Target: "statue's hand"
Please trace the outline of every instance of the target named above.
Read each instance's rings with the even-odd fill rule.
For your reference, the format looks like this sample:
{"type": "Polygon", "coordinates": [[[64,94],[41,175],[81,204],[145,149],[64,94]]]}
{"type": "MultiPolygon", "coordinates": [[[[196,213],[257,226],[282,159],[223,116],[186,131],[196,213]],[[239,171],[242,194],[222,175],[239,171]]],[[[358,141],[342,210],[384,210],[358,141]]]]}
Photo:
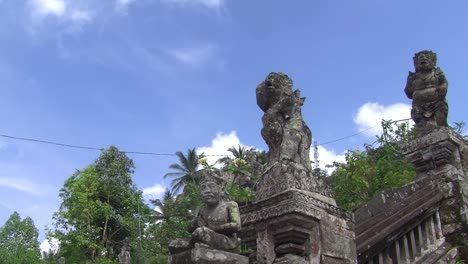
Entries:
{"type": "Polygon", "coordinates": [[[210,225],[209,228],[214,231],[218,233],[229,234],[237,232],[238,230],[239,229],[237,224],[235,223],[224,223],[226,224],[216,225],[210,225]]]}
{"type": "Polygon", "coordinates": [[[197,216],[196,219],[197,228],[198,227],[203,227],[207,226],[207,224],[201,217],[197,216]]]}

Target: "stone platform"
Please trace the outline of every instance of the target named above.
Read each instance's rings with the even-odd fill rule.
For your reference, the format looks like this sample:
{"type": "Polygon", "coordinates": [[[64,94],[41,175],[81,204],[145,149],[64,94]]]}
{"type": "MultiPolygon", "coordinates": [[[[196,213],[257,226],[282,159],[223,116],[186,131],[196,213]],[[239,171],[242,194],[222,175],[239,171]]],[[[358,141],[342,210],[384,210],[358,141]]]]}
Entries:
{"type": "Polygon", "coordinates": [[[354,226],[352,214],[345,211],[330,203],[333,199],[314,193],[296,189],[290,189],[279,194],[241,208],[241,218],[243,228],[241,234],[244,244],[252,250],[251,261],[256,260],[258,264],[285,263],[295,258],[295,263],[356,263],[356,253],[354,241],[354,226]]]}
{"type": "Polygon", "coordinates": [[[212,249],[207,248],[195,247],[195,248],[175,254],[169,256],[168,264],[249,264],[249,260],[248,257],[233,253],[229,252],[212,249]]]}

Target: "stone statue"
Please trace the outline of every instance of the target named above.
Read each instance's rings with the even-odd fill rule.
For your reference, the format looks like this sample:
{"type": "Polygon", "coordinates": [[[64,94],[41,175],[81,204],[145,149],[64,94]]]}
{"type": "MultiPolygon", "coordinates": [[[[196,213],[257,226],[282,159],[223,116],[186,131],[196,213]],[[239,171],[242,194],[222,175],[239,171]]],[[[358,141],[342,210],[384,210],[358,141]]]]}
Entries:
{"type": "Polygon", "coordinates": [[[264,81],[257,87],[256,91],[257,103],[264,113],[262,118],[263,126],[261,133],[269,148],[268,157],[269,166],[275,162],[281,162],[285,160],[289,160],[303,165],[307,169],[311,170],[310,156],[310,147],[312,138],[311,131],[305,123],[302,117],[301,108],[305,99],[300,97],[300,90],[292,90],[292,81],[285,73],[270,73],[264,81]]]}
{"type": "Polygon", "coordinates": [[[215,254],[204,254],[204,258],[216,258],[222,256],[228,259],[231,259],[232,263],[247,263],[249,258],[236,254],[240,247],[240,239],[236,236],[241,227],[240,214],[238,206],[236,202],[224,200],[225,183],[224,179],[214,176],[211,171],[206,171],[201,175],[200,184],[200,195],[204,204],[203,207],[192,220],[188,228],[188,230],[192,235],[190,240],[178,239],[171,241],[169,245],[170,256],[169,263],[205,263],[192,259],[199,253],[186,253],[193,249],[211,250],[215,250],[215,254]]]}
{"type": "Polygon", "coordinates": [[[60,257],[58,260],[58,264],[65,264],[65,258],[64,257],[60,257]]]}
{"type": "Polygon", "coordinates": [[[119,263],[120,264],[130,264],[131,257],[130,252],[130,246],[129,239],[127,238],[125,238],[123,244],[120,254],[118,255],[119,263]]]}
{"type": "Polygon", "coordinates": [[[413,100],[412,105],[411,116],[415,123],[417,128],[426,131],[430,131],[437,127],[447,127],[448,104],[446,98],[448,83],[441,69],[436,67],[437,59],[437,54],[431,51],[424,50],[415,54],[413,58],[415,70],[415,72],[409,72],[406,86],[404,90],[408,98],[413,100]]]}

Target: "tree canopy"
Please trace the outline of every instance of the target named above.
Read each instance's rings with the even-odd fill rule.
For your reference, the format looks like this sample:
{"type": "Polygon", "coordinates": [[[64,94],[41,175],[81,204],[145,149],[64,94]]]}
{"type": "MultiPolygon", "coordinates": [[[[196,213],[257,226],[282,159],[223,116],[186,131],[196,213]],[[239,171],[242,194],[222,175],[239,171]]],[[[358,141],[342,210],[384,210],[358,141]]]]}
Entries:
{"type": "Polygon", "coordinates": [[[141,193],[134,184],[131,178],[134,168],[133,161],[115,147],[104,150],[96,161],[82,170],[76,172],[66,180],[63,187],[60,191],[60,196],[63,200],[59,211],[54,214],[54,225],[55,229],[50,232],[48,236],[58,238],[60,245],[59,256],[64,256],[70,263],[114,263],[125,239],[129,238],[132,243],[134,253],[138,247],[137,243],[142,231],[141,216],[149,217],[150,211],[143,201],[141,193]]]}
{"type": "Polygon", "coordinates": [[[25,217],[22,221],[20,215],[16,212],[14,212],[0,229],[0,262],[6,264],[32,264],[41,263],[38,239],[38,231],[34,224],[33,220],[29,217],[25,217]]]}

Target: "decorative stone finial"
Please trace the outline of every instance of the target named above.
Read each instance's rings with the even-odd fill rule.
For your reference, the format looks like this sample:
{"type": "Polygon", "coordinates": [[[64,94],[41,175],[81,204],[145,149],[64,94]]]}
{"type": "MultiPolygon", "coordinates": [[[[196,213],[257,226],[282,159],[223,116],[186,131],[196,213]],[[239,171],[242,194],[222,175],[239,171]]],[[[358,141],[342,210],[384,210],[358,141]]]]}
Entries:
{"type": "Polygon", "coordinates": [[[263,125],[261,132],[262,136],[269,147],[268,158],[269,166],[275,162],[292,161],[299,164],[311,171],[310,154],[310,147],[312,138],[311,131],[305,123],[302,116],[301,109],[305,99],[304,97],[300,97],[300,90],[292,90],[293,85],[291,80],[285,73],[270,73],[267,77],[256,89],[257,104],[263,110],[264,114],[262,119],[263,125]]]}

